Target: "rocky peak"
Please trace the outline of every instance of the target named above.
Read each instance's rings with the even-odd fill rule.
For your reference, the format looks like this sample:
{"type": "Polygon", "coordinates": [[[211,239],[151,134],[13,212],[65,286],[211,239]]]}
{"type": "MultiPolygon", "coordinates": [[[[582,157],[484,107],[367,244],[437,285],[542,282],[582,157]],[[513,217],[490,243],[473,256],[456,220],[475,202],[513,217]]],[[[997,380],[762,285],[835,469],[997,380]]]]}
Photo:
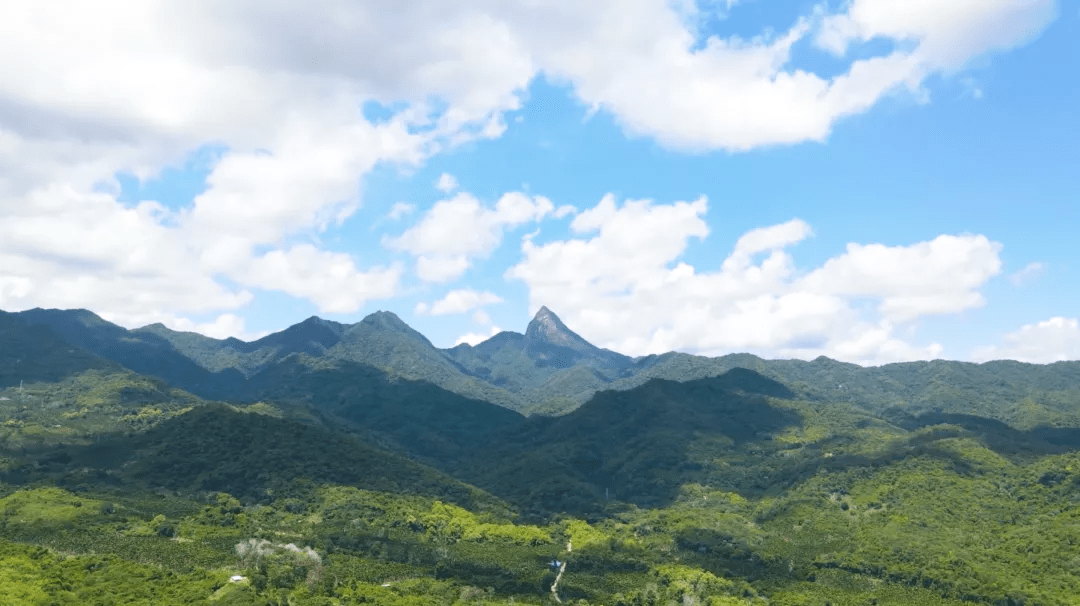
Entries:
{"type": "Polygon", "coordinates": [[[546,306],[542,306],[528,325],[525,336],[530,341],[540,341],[567,346],[585,343],[583,339],[572,331],[552,312],[546,306]]]}

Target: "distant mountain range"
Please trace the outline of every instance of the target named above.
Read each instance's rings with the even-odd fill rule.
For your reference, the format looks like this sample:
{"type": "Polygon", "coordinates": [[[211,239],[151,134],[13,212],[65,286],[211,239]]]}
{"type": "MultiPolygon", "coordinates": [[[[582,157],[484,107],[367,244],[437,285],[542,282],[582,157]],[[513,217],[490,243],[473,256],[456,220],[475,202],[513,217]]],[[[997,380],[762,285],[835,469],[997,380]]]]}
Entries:
{"type": "MultiPolygon", "coordinates": [[[[915,414],[926,412],[977,414],[1012,423],[1063,424],[1078,417],[1069,397],[1080,392],[1080,361],[1044,365],[999,361],[977,364],[942,360],[893,364],[866,368],[821,357],[814,360],[766,360],[750,354],[734,354],[713,358],[674,352],[634,358],[594,346],[564,324],[554,312],[542,306],[523,333],[502,332],[475,346],[463,344],[445,350],[437,347],[391,312],[378,311],[351,325],[314,317],[252,342],[211,338],[196,333],[172,331],[159,323],[129,331],[85,310],[34,309],[2,316],[1,330],[17,321],[39,332],[8,351],[62,341],[100,359],[69,362],[79,368],[111,362],[208,399],[252,401],[295,390],[298,377],[307,373],[342,388],[342,393],[366,389],[360,384],[374,379],[419,382],[473,401],[486,402],[524,414],[562,415],[582,405],[601,390],[629,390],[655,379],[686,381],[719,376],[734,368],[747,368],[786,385],[797,397],[809,400],[850,403],[874,414],[915,414]],[[349,379],[362,368],[366,378],[349,379]]],[[[19,381],[16,371],[6,370],[0,381],[19,381]]]]}

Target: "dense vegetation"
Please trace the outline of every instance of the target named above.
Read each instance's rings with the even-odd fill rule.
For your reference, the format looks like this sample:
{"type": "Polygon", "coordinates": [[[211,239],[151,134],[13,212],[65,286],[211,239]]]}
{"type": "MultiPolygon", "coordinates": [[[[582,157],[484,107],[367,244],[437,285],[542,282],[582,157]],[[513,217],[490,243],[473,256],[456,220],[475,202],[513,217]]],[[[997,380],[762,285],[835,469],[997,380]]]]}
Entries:
{"type": "MultiPolygon", "coordinates": [[[[679,354],[633,361],[636,370],[567,413],[526,416],[434,382],[404,378],[380,367],[325,355],[346,341],[347,326],[318,322],[260,344],[235,344],[234,355],[201,336],[144,328],[137,355],[152,358],[151,336],[211,377],[235,376],[248,395],[229,404],[202,399],[159,379],[136,374],[120,359],[98,357],[95,342],[71,343],[52,329],[0,313],[0,604],[509,604],[706,605],[1073,604],[1080,592],[1080,420],[1080,381],[1071,365],[925,363],[865,369],[822,359],[812,362],[766,362],[748,355],[704,360],[679,354]],[[261,369],[242,365],[245,348],[269,360],[261,369]],[[189,356],[214,356],[215,368],[198,365],[189,356]]],[[[366,346],[425,356],[421,341],[385,315],[362,330],[366,346]]],[[[536,370],[531,376],[560,381],[612,367],[578,361],[602,355],[563,335],[577,361],[565,368],[536,370]]],[[[506,348],[552,356],[562,349],[533,348],[523,340],[473,354],[495,356],[506,348]]],[[[113,329],[77,315],[100,332],[113,329]]]]}

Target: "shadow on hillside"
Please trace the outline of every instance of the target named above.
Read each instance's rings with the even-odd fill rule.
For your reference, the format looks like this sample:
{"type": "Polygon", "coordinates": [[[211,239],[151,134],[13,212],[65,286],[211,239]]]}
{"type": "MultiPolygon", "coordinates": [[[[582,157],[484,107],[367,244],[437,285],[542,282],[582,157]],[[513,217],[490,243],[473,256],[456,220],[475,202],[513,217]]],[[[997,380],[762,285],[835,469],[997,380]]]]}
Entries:
{"type": "Polygon", "coordinates": [[[755,444],[771,444],[773,434],[803,422],[794,411],[772,405],[767,398],[793,398],[790,389],[755,372],[739,368],[717,377],[681,382],[656,379],[631,390],[601,392],[573,412],[557,417],[533,417],[495,444],[492,452],[483,454],[460,468],[460,477],[511,502],[532,517],[561,512],[597,518],[608,504],[621,501],[644,507],[663,507],[675,501],[684,482],[700,481],[711,465],[710,450],[752,449],[755,444]]]}
{"type": "Polygon", "coordinates": [[[1026,458],[1061,453],[1080,449],[1080,428],[1039,426],[1028,430],[1018,430],[999,420],[965,414],[929,412],[907,420],[899,425],[909,431],[937,425],[951,425],[960,427],[979,439],[989,449],[1016,462],[1026,458]]]}
{"type": "Polygon", "coordinates": [[[14,314],[0,311],[0,389],[39,382],[57,382],[89,370],[117,370],[116,365],[65,341],[46,326],[28,326],[14,314]]]}
{"type": "Polygon", "coordinates": [[[224,491],[248,502],[266,502],[279,498],[294,497],[301,500],[312,498],[308,488],[322,484],[342,484],[370,490],[421,495],[453,502],[472,509],[492,507],[494,499],[435,470],[401,456],[361,442],[351,436],[314,425],[253,413],[238,412],[226,406],[215,404],[200,407],[163,422],[140,434],[111,436],[98,443],[81,446],[60,446],[23,459],[23,464],[4,471],[0,480],[14,485],[50,480],[69,490],[89,489],[96,485],[161,487],[185,493],[224,491]]]}
{"type": "Polygon", "coordinates": [[[350,361],[342,361],[331,366],[313,369],[291,357],[256,375],[255,381],[265,375],[273,379],[260,387],[259,396],[263,400],[300,403],[370,432],[386,441],[388,446],[445,470],[451,470],[462,460],[483,451],[500,436],[517,429],[526,420],[523,415],[507,408],[460,395],[428,382],[395,378],[374,367],[350,361]]]}
{"type": "MultiPolygon", "coordinates": [[[[855,468],[879,468],[913,457],[925,456],[947,462],[956,473],[963,475],[981,475],[988,470],[976,457],[967,457],[962,450],[942,442],[952,438],[974,438],[988,449],[1016,464],[1026,464],[1038,457],[1080,450],[1080,428],[1037,427],[1030,430],[1018,430],[1001,421],[973,415],[931,412],[916,416],[894,417],[894,423],[912,433],[894,440],[887,449],[871,454],[852,453],[813,457],[797,461],[783,469],[778,469],[774,479],[778,485],[786,489],[805,481],[822,470],[839,471],[855,468]]],[[[1057,483],[1054,478],[1046,478],[1045,482],[1057,483]]]]}
{"type": "MultiPolygon", "coordinates": [[[[113,421],[108,429],[72,441],[94,441],[88,446],[49,443],[11,454],[21,463],[7,470],[0,479],[15,484],[67,477],[67,484],[116,484],[135,478],[178,490],[218,490],[257,500],[264,497],[266,488],[282,488],[285,476],[304,478],[313,482],[336,482],[379,490],[403,490],[419,486],[433,497],[443,493],[422,488],[432,481],[426,477],[419,485],[415,470],[400,478],[395,466],[371,462],[387,456],[421,469],[404,455],[441,471],[452,474],[461,462],[485,451],[498,437],[520,427],[526,417],[507,408],[464,397],[427,382],[396,379],[369,365],[344,361],[314,369],[294,357],[275,364],[246,382],[244,390],[253,395],[248,401],[262,400],[309,418],[281,419],[259,414],[244,414],[216,404],[197,407],[194,411],[141,430],[113,421]],[[138,463],[118,474],[120,467],[133,461],[138,463]],[[86,467],[85,473],[71,474],[72,470],[86,467]],[[158,444],[171,444],[170,449],[159,448],[158,444]]],[[[138,412],[137,402],[117,411],[116,415],[138,412]]],[[[464,502],[453,490],[443,499],[464,502]]]]}
{"type": "Polygon", "coordinates": [[[886,450],[870,454],[844,454],[845,446],[858,439],[855,435],[836,435],[787,455],[788,446],[773,442],[772,435],[803,422],[794,410],[770,404],[768,398],[791,399],[794,395],[783,385],[747,369],[735,369],[719,377],[683,382],[655,380],[632,390],[601,392],[580,408],[561,417],[530,417],[520,429],[497,443],[493,451],[461,467],[458,476],[517,505],[529,518],[540,520],[553,513],[566,513],[596,520],[619,510],[620,503],[659,509],[673,504],[685,484],[697,483],[736,493],[750,499],[781,494],[824,470],[835,471],[858,467],[881,467],[915,455],[946,459],[959,474],[983,474],[983,466],[974,458],[940,441],[951,437],[974,437],[991,450],[1019,464],[1040,456],[1080,449],[1080,429],[1043,427],[1019,431],[1000,421],[971,415],[934,413],[890,419],[906,431],[931,430],[896,438],[886,450]]]}
{"type": "MultiPolygon", "coordinates": [[[[48,338],[46,342],[58,344],[52,350],[63,356],[53,356],[52,364],[61,367],[73,363],[93,361],[93,368],[118,364],[137,373],[161,379],[174,386],[209,399],[229,399],[243,397],[235,388],[244,384],[244,375],[235,369],[212,372],[200,366],[179,351],[164,337],[146,331],[130,331],[104,321],[90,313],[80,310],[36,310],[23,311],[18,315],[10,314],[25,330],[48,338]]],[[[61,380],[53,377],[47,380],[61,380]]]]}

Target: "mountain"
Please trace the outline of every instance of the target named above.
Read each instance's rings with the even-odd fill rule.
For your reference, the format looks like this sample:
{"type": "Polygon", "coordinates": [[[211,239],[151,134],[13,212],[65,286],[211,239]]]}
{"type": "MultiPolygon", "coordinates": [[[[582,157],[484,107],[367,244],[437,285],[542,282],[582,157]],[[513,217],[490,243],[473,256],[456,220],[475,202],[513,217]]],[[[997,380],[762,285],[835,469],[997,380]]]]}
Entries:
{"type": "Polygon", "coordinates": [[[551,603],[554,584],[564,604],[688,604],[1068,604],[1080,593],[1074,546],[1080,542],[1080,374],[1077,364],[920,362],[865,368],[832,360],[765,360],[745,353],[711,358],[672,353],[632,359],[592,346],[544,308],[523,333],[502,333],[476,346],[440,350],[394,315],[380,311],[351,326],[314,318],[251,343],[178,332],[156,325],[128,331],[85,311],[36,310],[0,316],[0,526],[0,593],[19,603],[551,603]],[[176,388],[174,381],[241,395],[228,404],[210,402],[176,388]],[[139,364],[173,380],[135,374],[139,364]],[[32,377],[21,390],[15,375],[32,377]]]}
{"type": "MultiPolygon", "coordinates": [[[[0,495],[5,484],[57,483],[63,487],[108,480],[133,491],[142,487],[189,491],[226,491],[251,502],[296,491],[296,479],[438,498],[474,509],[508,511],[499,500],[404,455],[435,459],[474,454],[479,439],[508,431],[525,420],[519,413],[481,401],[473,401],[426,383],[392,380],[379,370],[354,363],[338,368],[310,370],[293,356],[266,366],[305,398],[295,398],[278,387],[279,406],[262,403],[240,408],[209,402],[170,386],[161,379],[139,375],[115,362],[97,356],[61,337],[44,323],[30,324],[21,315],[0,312],[0,495]],[[311,406],[312,394],[321,405],[311,406]]],[[[27,317],[45,320],[108,352],[169,351],[154,335],[155,327],[126,332],[85,311],[70,313],[27,313],[27,317]],[[110,347],[110,335],[134,334],[126,349],[110,347]]],[[[310,347],[309,334],[325,335],[327,325],[317,319],[276,335],[248,351],[310,347]]],[[[190,351],[211,351],[201,334],[169,333],[190,351]]],[[[384,320],[393,322],[397,317],[375,316],[369,325],[384,320]]]]}
{"type": "MultiPolygon", "coordinates": [[[[102,358],[113,361],[134,372],[162,379],[172,385],[207,398],[226,398],[235,394],[236,385],[243,379],[243,373],[235,368],[226,368],[215,372],[196,359],[188,356],[160,333],[169,329],[129,330],[109,322],[86,310],[63,310],[35,308],[15,314],[27,325],[47,327],[68,342],[78,346],[102,358]]],[[[193,333],[176,333],[182,336],[186,335],[192,342],[201,342],[212,339],[193,333]]]]}
{"type": "Polygon", "coordinates": [[[542,306],[528,326],[523,341],[526,355],[540,367],[569,368],[583,363],[602,368],[622,369],[629,367],[633,361],[626,356],[608,350],[595,347],[570,329],[553,313],[546,306],[542,306]]]}
{"type": "Polygon", "coordinates": [[[427,381],[412,380],[389,374],[374,366],[343,360],[328,364],[316,364],[299,357],[285,360],[269,367],[252,380],[268,377],[262,395],[266,400],[318,411],[329,419],[353,428],[361,428],[387,447],[444,469],[452,469],[456,462],[472,455],[522,423],[526,418],[519,413],[484,400],[470,398],[427,381]]]}
{"type": "Polygon", "coordinates": [[[173,331],[159,324],[128,331],[85,310],[31,310],[13,314],[29,326],[46,326],[56,335],[91,354],[206,398],[253,402],[284,389],[279,366],[288,363],[291,377],[302,368],[338,373],[334,386],[349,383],[340,370],[354,364],[374,368],[388,377],[426,383],[475,401],[482,401],[526,414],[561,415],[585,403],[600,390],[630,390],[654,379],[685,381],[719,376],[733,368],[747,368],[787,385],[800,397],[818,401],[847,402],[878,415],[892,409],[910,414],[929,412],[982,415],[1021,427],[1066,425],[1080,420],[1080,413],[1073,404],[1080,393],[1080,361],[1038,365],[999,361],[976,364],[941,360],[893,364],[866,368],[821,357],[812,361],[766,360],[744,352],[713,358],[673,352],[634,359],[591,344],[563,323],[554,312],[542,306],[523,333],[502,332],[479,344],[440,349],[391,312],[377,311],[356,324],[340,324],[315,317],[255,341],[219,340],[192,333],[173,331]]]}
{"type": "Polygon", "coordinates": [[[380,311],[367,316],[360,322],[349,326],[344,330],[341,341],[320,358],[318,364],[331,366],[343,362],[353,362],[377,368],[389,375],[415,381],[423,381],[466,397],[481,400],[516,410],[522,409],[520,399],[513,393],[466,373],[423,335],[411,328],[396,315],[390,312],[380,311]]]}
{"type": "Polygon", "coordinates": [[[48,327],[27,325],[19,315],[0,311],[0,388],[35,382],[53,382],[90,370],[121,370],[119,364],[95,355],[84,349],[67,341],[48,327]]]}
{"type": "Polygon", "coordinates": [[[231,369],[239,370],[245,377],[249,377],[267,365],[292,355],[302,353],[314,356],[321,356],[340,341],[346,326],[313,316],[280,332],[271,334],[251,342],[245,342],[235,338],[221,340],[203,336],[197,333],[173,331],[161,324],[155,324],[131,331],[137,334],[152,334],[165,340],[177,351],[211,372],[220,372],[231,369]]]}
{"type": "Polygon", "coordinates": [[[276,363],[296,358],[313,368],[333,367],[343,362],[357,362],[406,379],[427,381],[460,394],[517,409],[522,407],[518,398],[512,393],[465,373],[440,350],[390,312],[375,312],[356,324],[345,325],[313,317],[299,324],[249,343],[234,338],[219,340],[194,333],[173,331],[160,324],[129,330],[109,322],[86,310],[52,310],[34,309],[14,314],[27,324],[47,326],[66,340],[138,373],[154,376],[205,398],[256,401],[276,383],[271,370],[276,363]]]}
{"type": "Polygon", "coordinates": [[[143,432],[115,436],[86,445],[67,445],[45,456],[52,463],[44,468],[17,470],[2,480],[28,474],[22,481],[33,481],[36,476],[61,475],[64,484],[73,484],[109,470],[124,470],[118,478],[130,486],[162,487],[192,493],[203,491],[222,491],[250,502],[268,502],[271,497],[301,496],[305,483],[328,483],[393,493],[427,495],[472,508],[506,510],[498,499],[434,469],[318,423],[301,423],[264,414],[238,411],[218,403],[198,407],[157,424],[143,432]]]}
{"type": "Polygon", "coordinates": [[[716,376],[734,368],[747,368],[785,384],[801,397],[814,401],[850,403],[872,414],[881,415],[891,410],[916,415],[929,412],[942,413],[973,414],[995,419],[1026,429],[1041,425],[1060,426],[1080,423],[1080,361],[1060,362],[1044,365],[1007,361],[993,361],[980,364],[945,360],[906,362],[867,368],[822,357],[813,360],[767,360],[748,354],[733,354],[712,358],[672,352],[639,360],[640,370],[631,377],[611,384],[613,389],[629,389],[656,377],[680,381],[716,376]]]}
{"type": "Polygon", "coordinates": [[[772,435],[802,424],[802,417],[777,401],[794,398],[794,394],[783,385],[746,369],[735,369],[718,377],[682,382],[655,379],[627,391],[602,391],[574,411],[558,417],[537,416],[505,435],[491,446],[496,455],[484,452],[465,477],[478,486],[499,487],[499,495],[521,505],[583,513],[600,509],[608,498],[652,507],[673,500],[682,484],[692,481],[704,482],[705,470],[711,467],[695,444],[702,442],[725,444],[724,449],[771,440],[772,435]]]}
{"type": "Polygon", "coordinates": [[[444,351],[467,373],[514,393],[523,400],[528,411],[562,412],[582,403],[598,390],[605,388],[615,380],[631,376],[634,363],[628,356],[596,347],[571,330],[547,306],[542,306],[528,325],[525,333],[502,332],[475,346],[463,344],[444,351]]]}

